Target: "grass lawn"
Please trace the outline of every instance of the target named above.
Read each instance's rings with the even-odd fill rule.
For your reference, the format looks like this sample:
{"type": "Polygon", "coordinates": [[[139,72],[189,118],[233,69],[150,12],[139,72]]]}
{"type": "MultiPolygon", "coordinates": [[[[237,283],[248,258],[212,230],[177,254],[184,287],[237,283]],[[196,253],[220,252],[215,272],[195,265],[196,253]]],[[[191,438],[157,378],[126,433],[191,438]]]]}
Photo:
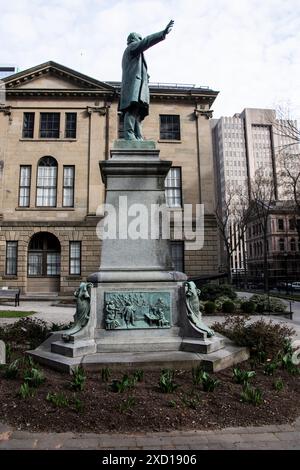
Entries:
{"type": "Polygon", "coordinates": [[[35,311],[18,311],[4,310],[0,310],[0,318],[19,318],[26,317],[32,315],[36,313],[35,311]]]}

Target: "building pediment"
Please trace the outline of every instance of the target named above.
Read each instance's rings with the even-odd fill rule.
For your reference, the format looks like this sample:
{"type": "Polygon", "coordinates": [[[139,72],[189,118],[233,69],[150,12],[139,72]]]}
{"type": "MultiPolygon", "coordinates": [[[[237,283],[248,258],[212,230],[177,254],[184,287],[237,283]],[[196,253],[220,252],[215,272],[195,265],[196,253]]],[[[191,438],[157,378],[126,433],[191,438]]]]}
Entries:
{"type": "Polygon", "coordinates": [[[7,92],[26,92],[59,91],[64,92],[77,90],[79,92],[85,92],[114,93],[115,89],[112,85],[102,82],[61,65],[51,61],[10,76],[4,79],[7,92]]]}

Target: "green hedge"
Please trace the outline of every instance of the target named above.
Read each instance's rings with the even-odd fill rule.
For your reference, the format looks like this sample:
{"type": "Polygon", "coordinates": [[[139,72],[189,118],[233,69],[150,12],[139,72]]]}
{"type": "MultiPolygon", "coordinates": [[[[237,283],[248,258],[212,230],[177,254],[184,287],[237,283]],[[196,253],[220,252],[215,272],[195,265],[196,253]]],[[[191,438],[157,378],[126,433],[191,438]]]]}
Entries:
{"type": "Polygon", "coordinates": [[[205,284],[205,285],[201,287],[201,297],[200,295],[201,300],[208,301],[214,301],[218,298],[222,296],[225,296],[234,301],[237,297],[237,295],[234,289],[231,285],[224,284],[220,285],[214,284],[205,284]]]}

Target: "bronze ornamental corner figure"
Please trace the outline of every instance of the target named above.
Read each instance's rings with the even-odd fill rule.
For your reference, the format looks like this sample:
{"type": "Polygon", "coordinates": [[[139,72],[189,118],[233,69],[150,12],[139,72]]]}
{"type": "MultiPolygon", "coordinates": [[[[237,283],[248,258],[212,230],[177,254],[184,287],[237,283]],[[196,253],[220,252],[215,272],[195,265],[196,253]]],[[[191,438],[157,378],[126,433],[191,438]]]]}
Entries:
{"type": "Polygon", "coordinates": [[[207,333],[207,336],[210,337],[214,336],[214,331],[207,326],[202,320],[202,315],[200,310],[200,306],[199,297],[201,292],[196,286],[194,282],[190,281],[184,282],[185,292],[185,301],[187,309],[187,316],[192,325],[202,332],[207,333]]]}
{"type": "Polygon", "coordinates": [[[119,110],[124,114],[124,136],[125,140],[143,140],[141,129],[141,122],[149,113],[149,91],[147,65],[143,52],[163,40],[173,27],[174,22],[172,19],[163,31],[147,36],[143,39],[141,35],[133,32],[128,35],[127,42],[127,47],[124,52],[122,62],[122,80],[120,101],[119,106],[119,110]]]}
{"type": "Polygon", "coordinates": [[[76,309],[74,317],[74,322],[70,329],[66,330],[62,336],[62,338],[65,342],[69,342],[71,340],[71,336],[73,336],[83,329],[84,326],[88,323],[90,316],[91,289],[94,285],[91,283],[81,282],[79,288],[75,290],[74,295],[76,299],[76,309]]]}

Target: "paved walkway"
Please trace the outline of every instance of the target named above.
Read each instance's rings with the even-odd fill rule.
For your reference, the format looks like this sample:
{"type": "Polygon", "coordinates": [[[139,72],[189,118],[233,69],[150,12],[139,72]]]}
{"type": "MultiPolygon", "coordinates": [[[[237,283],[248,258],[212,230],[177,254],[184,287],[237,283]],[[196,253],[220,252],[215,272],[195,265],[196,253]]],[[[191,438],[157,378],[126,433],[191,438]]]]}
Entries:
{"type": "Polygon", "coordinates": [[[33,449],[40,450],[167,450],[236,450],[240,449],[249,450],[300,450],[300,417],[295,423],[284,425],[269,425],[258,427],[240,427],[209,431],[179,431],[155,433],[117,434],[102,434],[84,433],[80,434],[70,433],[33,433],[17,431],[8,426],[0,424],[0,450],[29,450],[33,449]]]}
{"type": "MultiPolygon", "coordinates": [[[[22,300],[19,307],[15,307],[10,303],[0,303],[0,310],[23,311],[35,311],[36,313],[32,317],[40,319],[50,323],[68,323],[73,320],[73,317],[75,313],[75,307],[71,307],[59,305],[56,305],[57,301],[47,301],[43,300],[35,301],[26,301],[22,300]]],[[[0,318],[0,324],[7,324],[12,323],[18,320],[18,318],[0,318]]]]}

